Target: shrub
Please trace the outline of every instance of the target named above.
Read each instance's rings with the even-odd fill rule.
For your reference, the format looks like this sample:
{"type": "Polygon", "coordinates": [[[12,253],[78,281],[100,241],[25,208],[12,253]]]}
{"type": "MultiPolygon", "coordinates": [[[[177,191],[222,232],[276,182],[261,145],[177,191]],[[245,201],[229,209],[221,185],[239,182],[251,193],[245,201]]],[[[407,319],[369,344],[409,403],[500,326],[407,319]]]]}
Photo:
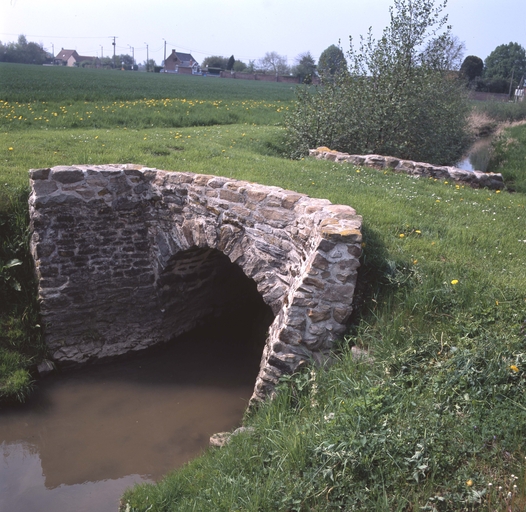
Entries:
{"type": "Polygon", "coordinates": [[[459,159],[467,143],[467,118],[469,107],[461,82],[439,64],[445,61],[440,49],[448,47],[446,43],[451,37],[448,30],[439,37],[429,38],[446,23],[446,18],[440,18],[441,7],[434,9],[433,0],[395,0],[395,6],[391,10],[391,22],[378,42],[373,38],[371,32],[363,39],[357,52],[352,45],[348,53],[350,71],[337,74],[318,88],[298,90],[296,105],[287,122],[289,151],[292,157],[305,154],[309,148],[320,146],[355,154],[376,153],[438,164],[451,164],[459,159]]]}

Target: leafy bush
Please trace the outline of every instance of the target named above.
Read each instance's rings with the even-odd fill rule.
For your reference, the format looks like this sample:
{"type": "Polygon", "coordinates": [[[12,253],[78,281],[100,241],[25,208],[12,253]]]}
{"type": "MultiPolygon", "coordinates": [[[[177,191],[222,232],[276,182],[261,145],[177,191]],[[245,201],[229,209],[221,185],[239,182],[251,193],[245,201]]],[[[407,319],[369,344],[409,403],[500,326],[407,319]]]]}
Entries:
{"type": "Polygon", "coordinates": [[[309,148],[320,146],[356,154],[375,153],[440,164],[451,164],[459,159],[467,143],[466,121],[469,108],[461,82],[441,66],[446,60],[441,49],[449,47],[447,43],[451,38],[448,30],[438,37],[430,38],[446,23],[446,18],[440,18],[441,7],[434,8],[432,0],[395,0],[395,7],[391,9],[391,25],[385,29],[381,39],[377,42],[370,31],[367,37],[362,39],[358,51],[351,46],[348,56],[350,72],[337,73],[317,89],[298,89],[295,108],[288,119],[288,145],[291,156],[295,157],[306,154],[309,148]]]}

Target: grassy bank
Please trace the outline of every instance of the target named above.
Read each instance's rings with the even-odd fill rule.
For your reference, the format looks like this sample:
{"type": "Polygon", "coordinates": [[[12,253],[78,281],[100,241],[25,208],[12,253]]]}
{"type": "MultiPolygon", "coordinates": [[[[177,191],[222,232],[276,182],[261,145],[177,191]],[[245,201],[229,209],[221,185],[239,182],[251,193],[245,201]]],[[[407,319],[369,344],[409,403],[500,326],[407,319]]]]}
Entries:
{"type": "Polygon", "coordinates": [[[517,192],[526,193],[526,121],[519,121],[501,129],[493,142],[490,164],[490,170],[494,172],[501,172],[509,188],[517,192]]]}
{"type": "MultiPolygon", "coordinates": [[[[122,511],[181,511],[438,510],[523,510],[526,506],[526,395],[526,341],[525,194],[470,189],[451,183],[314,160],[291,161],[279,157],[283,120],[292,92],[280,84],[265,84],[266,92],[235,90],[257,84],[225,80],[208,80],[202,101],[229,103],[241,120],[244,100],[260,102],[263,114],[230,124],[166,125],[168,105],[155,104],[160,113],[146,117],[146,97],[178,104],[191,96],[167,95],[154,87],[165,87],[165,76],[150,74],[132,98],[126,98],[129,73],[91,71],[121,79],[122,94],[112,90],[111,102],[143,101],[133,106],[143,125],[72,125],[69,110],[56,125],[10,118],[1,121],[0,139],[2,200],[3,224],[17,227],[3,241],[19,239],[20,253],[12,243],[0,256],[3,266],[14,259],[26,262],[27,220],[25,202],[28,168],[79,163],[96,164],[130,162],[170,170],[215,174],[280,186],[355,207],[364,220],[364,247],[352,327],[339,347],[336,364],[329,368],[310,370],[285,380],[276,399],[245,418],[245,424],[255,429],[235,437],[225,448],[210,451],[155,485],[143,485],[129,490],[122,499],[122,511]],[[350,354],[353,344],[367,351],[368,359],[356,360],[350,354]]],[[[7,291],[6,279],[17,278],[28,292],[9,288],[9,301],[2,300],[1,358],[8,354],[25,354],[17,369],[27,373],[41,355],[30,279],[18,264],[1,271],[0,290],[7,291]],[[31,348],[25,353],[14,345],[15,338],[31,348]]],[[[65,87],[61,68],[61,96],[48,101],[52,113],[69,102],[90,101],[90,113],[109,104],[105,97],[82,100],[73,86],[65,87]]],[[[0,365],[3,393],[11,373],[0,365]]],[[[34,84],[44,82],[39,68],[32,68],[34,84]]],[[[47,101],[36,93],[26,103],[47,101]]],[[[115,112],[106,112],[105,119],[120,119],[115,112]]]]}

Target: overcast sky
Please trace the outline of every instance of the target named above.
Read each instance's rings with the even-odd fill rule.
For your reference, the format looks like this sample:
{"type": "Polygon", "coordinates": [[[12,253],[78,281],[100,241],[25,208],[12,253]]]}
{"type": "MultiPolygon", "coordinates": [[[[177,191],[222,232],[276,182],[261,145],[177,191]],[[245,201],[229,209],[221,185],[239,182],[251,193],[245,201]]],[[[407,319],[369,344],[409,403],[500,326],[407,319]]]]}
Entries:
{"type": "MultiPolygon", "coordinates": [[[[349,35],[356,38],[367,33],[370,26],[378,36],[389,21],[389,7],[391,0],[89,0],[0,0],[0,39],[3,43],[16,41],[20,34],[26,35],[27,39],[42,44],[46,50],[57,54],[61,48],[74,49],[82,56],[113,56],[112,36],[116,36],[116,54],[132,54],[132,48],[137,63],[145,62],[147,53],[160,65],[163,59],[165,46],[168,55],[174,49],[192,54],[199,63],[209,55],[233,56],[245,62],[262,58],[266,52],[274,51],[288,58],[291,65],[299,54],[310,51],[316,62],[324,49],[341,41],[342,48],[347,51],[349,35]]],[[[526,0],[450,0],[446,9],[453,32],[466,46],[465,56],[476,55],[484,60],[497,45],[517,42],[526,48],[526,0]]]]}

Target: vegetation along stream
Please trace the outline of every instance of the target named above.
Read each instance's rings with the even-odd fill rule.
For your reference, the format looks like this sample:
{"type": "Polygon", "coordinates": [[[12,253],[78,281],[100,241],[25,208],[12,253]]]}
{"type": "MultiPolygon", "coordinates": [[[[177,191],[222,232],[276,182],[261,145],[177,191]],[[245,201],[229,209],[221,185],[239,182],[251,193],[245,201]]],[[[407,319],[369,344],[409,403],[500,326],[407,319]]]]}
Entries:
{"type": "MultiPolygon", "coordinates": [[[[171,470],[182,465],[205,449],[213,433],[229,430],[239,425],[252,392],[259,365],[265,333],[262,328],[257,343],[247,343],[246,322],[223,317],[180,337],[167,346],[108,363],[73,369],[48,377],[39,383],[38,389],[27,403],[3,411],[0,423],[0,511],[79,512],[95,510],[102,512],[117,510],[119,498],[125,488],[137,482],[155,481],[171,470]]],[[[248,312],[241,312],[241,319],[253,319],[248,312]]]]}

